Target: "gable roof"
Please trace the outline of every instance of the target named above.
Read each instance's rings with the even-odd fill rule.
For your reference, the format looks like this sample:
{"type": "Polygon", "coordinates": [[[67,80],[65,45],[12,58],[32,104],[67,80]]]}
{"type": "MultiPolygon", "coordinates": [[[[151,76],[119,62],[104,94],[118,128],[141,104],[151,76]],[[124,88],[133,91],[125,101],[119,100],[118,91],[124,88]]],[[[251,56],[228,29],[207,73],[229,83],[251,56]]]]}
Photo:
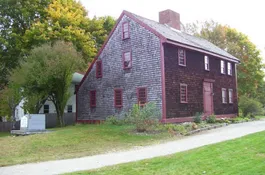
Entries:
{"type": "Polygon", "coordinates": [[[166,25],[158,23],[158,22],[148,19],[124,10],[120,16],[117,20],[115,25],[96,56],[92,62],[89,66],[88,69],[80,83],[75,93],[78,92],[79,89],[82,85],[92,68],[101,53],[105,47],[122,18],[125,14],[127,16],[142,26],[156,35],[164,42],[174,44],[185,44],[180,46],[183,46],[195,50],[208,53],[208,54],[227,59],[235,62],[239,64],[240,60],[223,50],[206,40],[201,38],[190,35],[180,31],[178,31],[166,25]]]}
{"type": "Polygon", "coordinates": [[[170,27],[170,26],[145,18],[129,12],[127,12],[136,18],[144,23],[167,39],[167,40],[179,43],[196,48],[223,56],[232,59],[231,61],[239,62],[239,59],[235,57],[208,41],[202,38],[187,34],[187,33],[179,31],[170,27]]]}

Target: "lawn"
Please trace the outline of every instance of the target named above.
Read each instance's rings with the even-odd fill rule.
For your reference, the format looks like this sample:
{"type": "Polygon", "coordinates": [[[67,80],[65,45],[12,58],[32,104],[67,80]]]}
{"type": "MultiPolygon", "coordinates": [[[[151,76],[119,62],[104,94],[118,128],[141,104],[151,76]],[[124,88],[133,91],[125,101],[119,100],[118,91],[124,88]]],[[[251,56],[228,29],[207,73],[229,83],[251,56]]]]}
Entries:
{"type": "Polygon", "coordinates": [[[159,175],[163,174],[170,175],[190,175],[205,174],[212,175],[227,174],[232,175],[236,174],[247,175],[261,175],[265,173],[265,132],[261,132],[237,139],[203,147],[196,149],[164,157],[160,157],[152,159],[108,167],[91,171],[71,173],[75,175],[124,175],[135,175],[139,174],[144,175],[159,175]]]}
{"type": "Polygon", "coordinates": [[[107,152],[128,149],[137,146],[143,146],[145,145],[159,143],[170,139],[169,133],[151,134],[137,134],[131,130],[133,130],[132,126],[99,125],[77,125],[63,128],[59,128],[53,129],[54,131],[50,133],[26,136],[13,137],[6,133],[0,135],[0,159],[0,166],[4,166],[32,162],[70,158],[87,156],[107,152]]]}

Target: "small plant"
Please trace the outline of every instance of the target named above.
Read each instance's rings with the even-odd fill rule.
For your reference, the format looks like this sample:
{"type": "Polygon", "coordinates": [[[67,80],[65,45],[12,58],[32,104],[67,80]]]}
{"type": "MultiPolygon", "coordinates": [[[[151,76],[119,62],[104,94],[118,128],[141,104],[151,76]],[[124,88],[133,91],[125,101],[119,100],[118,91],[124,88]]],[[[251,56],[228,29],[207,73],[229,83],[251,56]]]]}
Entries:
{"type": "Polygon", "coordinates": [[[192,123],[192,129],[194,130],[198,129],[198,125],[196,123],[192,123]]]}
{"type": "Polygon", "coordinates": [[[105,124],[118,125],[122,125],[123,123],[123,121],[119,119],[115,116],[110,116],[106,118],[105,123],[105,124]]]}
{"type": "Polygon", "coordinates": [[[202,113],[198,112],[197,111],[194,118],[193,118],[195,123],[199,124],[200,122],[201,124],[202,118],[202,113]]]}
{"type": "Polygon", "coordinates": [[[206,118],[206,122],[209,123],[216,123],[216,116],[212,114],[213,115],[211,115],[206,118]]]}
{"type": "Polygon", "coordinates": [[[185,135],[187,132],[187,130],[183,124],[168,124],[164,125],[164,126],[169,133],[171,134],[175,133],[173,134],[180,134],[185,135]]]}

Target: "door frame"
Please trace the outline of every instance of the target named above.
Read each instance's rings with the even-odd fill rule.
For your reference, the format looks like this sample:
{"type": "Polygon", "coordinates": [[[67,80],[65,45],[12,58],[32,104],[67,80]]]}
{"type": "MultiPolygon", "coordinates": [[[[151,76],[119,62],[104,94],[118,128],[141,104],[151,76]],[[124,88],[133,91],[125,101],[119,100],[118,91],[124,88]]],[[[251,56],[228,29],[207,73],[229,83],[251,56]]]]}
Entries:
{"type": "Polygon", "coordinates": [[[212,91],[212,95],[211,102],[212,103],[211,108],[211,114],[210,115],[214,113],[214,108],[213,97],[214,99],[213,94],[214,96],[213,87],[213,83],[216,81],[212,79],[204,79],[203,82],[203,87],[202,85],[203,89],[202,87],[203,93],[203,111],[204,115],[206,111],[205,110],[205,105],[204,107],[205,103],[205,96],[204,87],[204,83],[209,83],[211,87],[212,91]]]}

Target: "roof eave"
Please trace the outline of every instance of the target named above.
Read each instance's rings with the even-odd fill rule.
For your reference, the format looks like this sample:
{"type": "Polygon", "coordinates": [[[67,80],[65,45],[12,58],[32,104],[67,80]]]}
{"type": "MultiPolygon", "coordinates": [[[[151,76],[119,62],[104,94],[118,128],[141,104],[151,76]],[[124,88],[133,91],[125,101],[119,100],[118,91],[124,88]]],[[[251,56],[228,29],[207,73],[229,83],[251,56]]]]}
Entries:
{"type": "Polygon", "coordinates": [[[173,40],[167,39],[163,42],[166,43],[178,46],[189,49],[197,51],[210,55],[224,59],[238,64],[240,63],[240,60],[239,59],[235,59],[230,57],[225,56],[206,50],[196,47],[188,45],[178,42],[177,42],[173,40]]]}

